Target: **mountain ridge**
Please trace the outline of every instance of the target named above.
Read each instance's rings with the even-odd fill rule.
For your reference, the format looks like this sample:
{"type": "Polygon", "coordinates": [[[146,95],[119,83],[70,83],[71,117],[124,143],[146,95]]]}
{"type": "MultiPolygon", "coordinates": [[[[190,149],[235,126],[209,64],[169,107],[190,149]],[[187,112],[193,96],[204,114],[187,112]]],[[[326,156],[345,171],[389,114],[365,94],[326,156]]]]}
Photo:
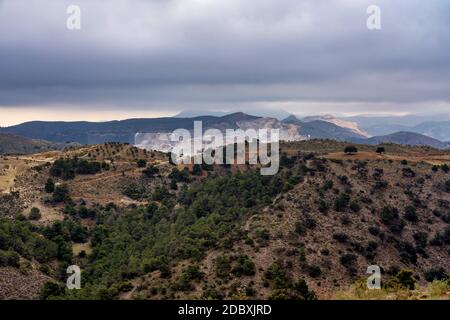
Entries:
{"type": "Polygon", "coordinates": [[[448,144],[439,140],[432,138],[428,136],[413,132],[401,131],[391,134],[382,136],[378,136],[367,139],[365,143],[371,144],[392,143],[415,146],[430,146],[439,149],[447,149],[449,148],[448,144]]]}
{"type": "MultiPolygon", "coordinates": [[[[448,143],[442,142],[450,139],[440,140],[421,133],[406,130],[402,130],[385,135],[378,135],[371,138],[354,122],[342,120],[333,116],[324,116],[308,117],[300,119],[292,114],[281,121],[275,118],[254,116],[241,112],[235,112],[220,117],[207,115],[188,118],[167,117],[159,118],[135,118],[100,122],[78,121],[71,122],[63,121],[32,121],[0,129],[0,133],[7,133],[30,139],[47,141],[51,143],[61,143],[74,142],[82,144],[95,144],[108,142],[135,143],[135,133],[170,133],[177,129],[182,128],[193,131],[195,121],[202,121],[203,129],[215,128],[223,131],[227,129],[244,129],[276,128],[281,130],[281,140],[330,139],[343,141],[374,144],[378,141],[383,142],[390,142],[399,144],[426,145],[441,149],[448,149],[448,143]]],[[[423,124],[422,129],[427,132],[432,124],[423,124]]]]}

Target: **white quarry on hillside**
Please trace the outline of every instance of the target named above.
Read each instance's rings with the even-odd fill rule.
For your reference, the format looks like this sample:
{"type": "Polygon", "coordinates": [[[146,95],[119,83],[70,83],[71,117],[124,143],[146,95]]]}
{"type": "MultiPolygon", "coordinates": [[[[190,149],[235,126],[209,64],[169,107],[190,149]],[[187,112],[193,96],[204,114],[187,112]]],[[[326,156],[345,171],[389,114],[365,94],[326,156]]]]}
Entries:
{"type": "MultiPolygon", "coordinates": [[[[269,131],[273,129],[279,129],[280,140],[285,141],[297,141],[306,140],[309,138],[299,134],[299,126],[292,124],[286,124],[274,118],[258,118],[258,119],[247,121],[240,121],[236,122],[236,128],[229,128],[233,130],[240,130],[245,131],[251,129],[257,130],[264,129],[269,131]]],[[[135,133],[135,146],[140,148],[165,152],[171,152],[176,147],[178,147],[184,144],[189,145],[193,145],[195,141],[194,137],[189,141],[172,141],[171,136],[172,132],[159,132],[157,133],[135,133]]],[[[204,140],[210,140],[209,136],[203,136],[204,140]]],[[[225,135],[226,131],[222,128],[220,131],[225,135]]],[[[204,128],[205,132],[208,129],[215,129],[213,128],[204,128]]],[[[218,147],[225,145],[223,144],[215,146],[218,147]]]]}

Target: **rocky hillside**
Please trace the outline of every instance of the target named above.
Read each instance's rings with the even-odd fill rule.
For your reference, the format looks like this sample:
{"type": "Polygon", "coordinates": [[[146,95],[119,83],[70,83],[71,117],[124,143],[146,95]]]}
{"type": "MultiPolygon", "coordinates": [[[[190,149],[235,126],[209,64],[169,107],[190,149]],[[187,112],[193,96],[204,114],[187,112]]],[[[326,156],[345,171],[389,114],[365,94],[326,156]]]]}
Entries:
{"type": "Polygon", "coordinates": [[[37,140],[26,138],[12,134],[6,133],[0,133],[0,154],[29,154],[48,151],[51,150],[61,150],[67,147],[76,145],[77,144],[62,143],[58,143],[50,142],[42,140],[37,140]]]}
{"type": "Polygon", "coordinates": [[[282,143],[281,171],[275,176],[261,176],[253,166],[172,166],[164,154],[144,151],[125,144],[108,144],[13,159],[29,166],[17,176],[13,193],[2,195],[15,205],[0,220],[0,273],[8,276],[7,289],[24,282],[23,274],[40,280],[41,286],[31,286],[22,293],[3,289],[2,297],[111,299],[224,298],[318,299],[340,298],[366,277],[367,266],[376,264],[382,268],[383,289],[391,295],[403,289],[409,297],[415,288],[422,298],[431,297],[427,288],[434,279],[444,281],[448,278],[450,261],[450,154],[443,151],[390,145],[385,145],[385,154],[376,154],[374,146],[358,146],[359,153],[347,155],[342,152],[346,144],[323,140],[282,143]],[[63,290],[60,268],[69,263],[79,265],[83,271],[83,289],[78,291],[63,290]],[[24,273],[13,273],[20,268],[24,273]]]}

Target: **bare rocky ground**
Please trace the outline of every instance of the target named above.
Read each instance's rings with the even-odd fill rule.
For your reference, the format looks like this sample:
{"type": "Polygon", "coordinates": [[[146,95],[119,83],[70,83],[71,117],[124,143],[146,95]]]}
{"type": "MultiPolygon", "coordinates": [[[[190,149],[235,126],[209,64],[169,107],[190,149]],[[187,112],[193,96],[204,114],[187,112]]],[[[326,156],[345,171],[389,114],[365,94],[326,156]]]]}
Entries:
{"type": "Polygon", "coordinates": [[[23,270],[11,267],[0,267],[0,300],[26,300],[39,299],[39,292],[45,282],[51,280],[51,278],[32,268],[31,269],[23,270]]]}

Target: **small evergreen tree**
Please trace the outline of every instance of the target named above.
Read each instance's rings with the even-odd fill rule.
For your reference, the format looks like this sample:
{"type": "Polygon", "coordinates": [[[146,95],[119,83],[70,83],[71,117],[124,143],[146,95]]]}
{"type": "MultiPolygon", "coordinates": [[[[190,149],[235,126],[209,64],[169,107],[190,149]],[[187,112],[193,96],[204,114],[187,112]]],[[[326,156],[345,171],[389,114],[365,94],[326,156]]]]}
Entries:
{"type": "Polygon", "coordinates": [[[62,185],[56,186],[53,194],[53,200],[55,203],[64,202],[69,199],[69,190],[68,186],[64,184],[65,185],[62,185]]]}
{"type": "Polygon", "coordinates": [[[48,193],[53,193],[55,189],[55,184],[52,178],[48,178],[45,185],[45,192],[48,193]]]}
{"type": "Polygon", "coordinates": [[[354,146],[347,146],[346,148],[345,146],[344,152],[347,154],[354,154],[358,152],[358,149],[354,146]]]}
{"type": "Polygon", "coordinates": [[[147,165],[147,161],[144,159],[140,159],[136,161],[137,164],[139,168],[143,168],[147,165]]]}
{"type": "Polygon", "coordinates": [[[30,212],[29,216],[29,220],[39,220],[41,218],[41,214],[39,209],[35,207],[33,207],[30,212]]]}

